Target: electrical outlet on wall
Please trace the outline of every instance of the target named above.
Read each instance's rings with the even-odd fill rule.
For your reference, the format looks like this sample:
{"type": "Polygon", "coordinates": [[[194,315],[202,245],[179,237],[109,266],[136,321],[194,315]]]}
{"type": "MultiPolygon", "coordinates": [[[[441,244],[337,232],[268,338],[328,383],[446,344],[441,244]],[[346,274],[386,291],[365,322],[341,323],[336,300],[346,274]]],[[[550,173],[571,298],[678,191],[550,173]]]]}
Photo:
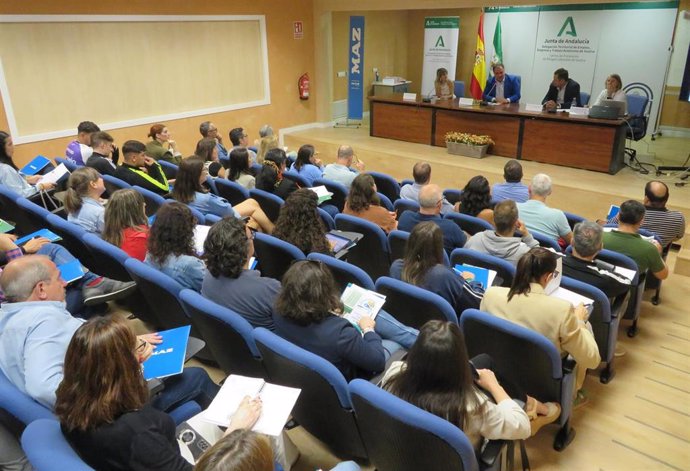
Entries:
{"type": "Polygon", "coordinates": [[[347,72],[345,71],[338,71],[337,73],[337,77],[342,78],[346,77],[347,76],[347,72]]]}

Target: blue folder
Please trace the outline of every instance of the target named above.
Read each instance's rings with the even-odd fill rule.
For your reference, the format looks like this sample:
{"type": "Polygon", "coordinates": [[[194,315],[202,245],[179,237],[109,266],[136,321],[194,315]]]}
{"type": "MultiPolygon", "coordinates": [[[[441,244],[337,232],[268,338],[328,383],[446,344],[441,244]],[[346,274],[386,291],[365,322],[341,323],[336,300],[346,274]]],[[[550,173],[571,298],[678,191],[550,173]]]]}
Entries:
{"type": "Polygon", "coordinates": [[[79,260],[74,260],[71,262],[66,263],[58,266],[57,267],[60,272],[61,278],[67,283],[77,280],[83,277],[84,273],[81,264],[79,260]]]}
{"type": "Polygon", "coordinates": [[[143,372],[145,380],[157,378],[162,378],[182,373],[191,326],[185,326],[158,333],[162,336],[162,343],[155,346],[152,356],[142,364],[143,372]]]}
{"type": "Polygon", "coordinates": [[[22,175],[31,176],[35,175],[39,172],[49,164],[51,163],[49,159],[43,156],[39,155],[36,157],[26,165],[19,171],[22,175]]]}
{"type": "Polygon", "coordinates": [[[615,205],[611,205],[609,209],[609,211],[606,217],[606,220],[609,221],[615,217],[619,212],[620,211],[620,207],[615,205]]]}
{"type": "Polygon", "coordinates": [[[460,275],[463,271],[473,273],[474,275],[474,279],[469,281],[479,282],[484,290],[488,289],[489,271],[488,269],[480,267],[459,264],[454,266],[454,270],[460,275]]]}
{"type": "Polygon", "coordinates": [[[18,239],[15,242],[16,245],[21,245],[27,242],[32,239],[39,237],[43,237],[48,239],[52,242],[59,241],[63,239],[58,235],[48,229],[42,229],[35,232],[18,239]]]}

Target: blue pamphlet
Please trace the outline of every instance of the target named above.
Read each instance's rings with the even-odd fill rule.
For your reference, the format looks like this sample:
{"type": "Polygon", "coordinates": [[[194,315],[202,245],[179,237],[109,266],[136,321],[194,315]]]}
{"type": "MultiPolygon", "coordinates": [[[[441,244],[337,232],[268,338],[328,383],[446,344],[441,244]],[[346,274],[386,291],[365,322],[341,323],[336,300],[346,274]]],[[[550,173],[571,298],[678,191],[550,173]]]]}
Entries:
{"type": "Polygon", "coordinates": [[[162,378],[178,374],[182,372],[191,326],[185,326],[158,333],[162,336],[162,343],[155,346],[152,356],[142,364],[144,379],[149,380],[155,378],[162,378]]]}
{"type": "Polygon", "coordinates": [[[19,173],[28,176],[33,176],[39,172],[49,164],[51,163],[49,159],[43,156],[38,155],[20,170],[19,173]]]}
{"type": "Polygon", "coordinates": [[[473,281],[481,284],[481,287],[485,290],[490,287],[489,282],[489,270],[485,268],[468,265],[457,264],[459,265],[455,265],[454,269],[460,276],[462,272],[469,272],[473,274],[474,278],[466,281],[473,281]]]}
{"type": "Polygon", "coordinates": [[[47,238],[50,242],[55,242],[63,239],[58,235],[48,229],[42,229],[35,232],[18,239],[15,242],[16,245],[21,245],[27,242],[32,239],[36,238],[41,237],[47,238]]]}
{"type": "Polygon", "coordinates": [[[77,280],[83,277],[84,273],[81,264],[79,260],[74,260],[74,261],[59,265],[57,267],[60,272],[61,278],[67,283],[77,280]]]}
{"type": "Polygon", "coordinates": [[[611,205],[609,209],[608,213],[606,217],[606,221],[610,221],[612,219],[619,213],[620,209],[620,207],[615,205],[611,205]]]}

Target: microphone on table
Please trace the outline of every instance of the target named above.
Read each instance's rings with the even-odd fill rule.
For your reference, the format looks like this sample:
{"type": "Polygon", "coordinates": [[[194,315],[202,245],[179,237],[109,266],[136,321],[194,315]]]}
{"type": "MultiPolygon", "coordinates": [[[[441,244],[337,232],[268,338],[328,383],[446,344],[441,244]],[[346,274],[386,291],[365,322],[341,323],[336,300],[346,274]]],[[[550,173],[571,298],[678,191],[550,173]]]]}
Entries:
{"type": "MultiPolygon", "coordinates": [[[[494,80],[494,84],[493,85],[488,92],[484,93],[487,95],[488,95],[495,89],[496,85],[496,80],[494,80]]],[[[481,100],[479,104],[481,105],[479,106],[487,106],[488,104],[488,102],[484,100],[481,100]]]]}
{"type": "Polygon", "coordinates": [[[432,101],[431,96],[434,92],[435,94],[435,85],[434,88],[431,89],[422,100],[422,102],[426,103],[430,103],[432,101]]]}

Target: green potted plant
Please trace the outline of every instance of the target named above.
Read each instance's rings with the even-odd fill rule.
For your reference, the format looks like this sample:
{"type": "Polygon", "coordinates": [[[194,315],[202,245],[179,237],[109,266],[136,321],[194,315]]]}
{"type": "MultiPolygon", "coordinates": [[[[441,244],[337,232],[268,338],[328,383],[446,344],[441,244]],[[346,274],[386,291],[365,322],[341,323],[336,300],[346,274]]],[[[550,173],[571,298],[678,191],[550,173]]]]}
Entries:
{"type": "Polygon", "coordinates": [[[448,153],[475,158],[484,158],[489,147],[495,143],[490,136],[458,132],[448,132],[445,136],[445,140],[448,153]]]}

